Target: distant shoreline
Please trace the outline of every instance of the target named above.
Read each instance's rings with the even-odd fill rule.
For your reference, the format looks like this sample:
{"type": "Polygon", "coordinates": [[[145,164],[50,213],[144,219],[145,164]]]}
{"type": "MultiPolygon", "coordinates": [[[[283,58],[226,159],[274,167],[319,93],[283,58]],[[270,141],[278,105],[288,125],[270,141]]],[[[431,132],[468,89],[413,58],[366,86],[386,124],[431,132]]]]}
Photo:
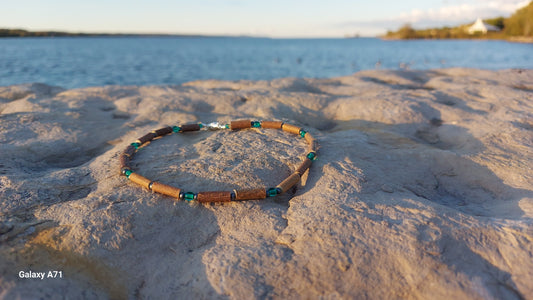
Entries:
{"type": "Polygon", "coordinates": [[[533,37],[516,37],[498,38],[482,37],[476,38],[478,37],[464,38],[459,37],[447,38],[422,38],[424,37],[416,38],[404,38],[392,37],[382,36],[378,38],[384,41],[404,41],[413,40],[411,41],[418,40],[459,40],[482,41],[491,41],[489,40],[498,41],[503,41],[517,43],[533,43],[533,37]]]}
{"type": "Polygon", "coordinates": [[[250,36],[212,35],[190,34],[173,34],[151,33],[94,33],[51,31],[30,31],[22,29],[10,29],[0,28],[0,38],[31,38],[40,37],[44,38],[63,37],[171,37],[194,38],[246,38],[250,36]]]}
{"type": "Polygon", "coordinates": [[[530,1],[528,5],[521,8],[516,11],[508,18],[498,17],[490,19],[484,19],[478,18],[474,23],[464,24],[453,27],[448,26],[437,28],[415,29],[408,23],[404,25],[396,31],[388,31],[381,39],[398,39],[402,40],[417,39],[454,39],[477,40],[502,40],[510,42],[525,43],[533,43],[533,25],[530,21],[533,14],[533,1],[530,1]]]}

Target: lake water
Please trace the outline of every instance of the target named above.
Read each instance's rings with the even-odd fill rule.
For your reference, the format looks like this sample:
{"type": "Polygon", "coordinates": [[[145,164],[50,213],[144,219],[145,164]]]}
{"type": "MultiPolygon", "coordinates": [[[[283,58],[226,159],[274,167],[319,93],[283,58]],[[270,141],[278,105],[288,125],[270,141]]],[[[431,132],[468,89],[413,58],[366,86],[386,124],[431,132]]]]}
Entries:
{"type": "Polygon", "coordinates": [[[397,69],[401,68],[424,69],[459,67],[490,69],[523,68],[533,69],[533,44],[512,43],[501,41],[437,40],[387,41],[371,38],[349,39],[294,39],[141,37],[73,37],[69,38],[0,38],[0,86],[32,82],[38,82],[70,88],[116,84],[123,85],[178,84],[193,80],[210,79],[236,80],[243,79],[257,80],[287,77],[302,77],[323,78],[348,75],[361,70],[380,68],[385,69],[397,69]]]}

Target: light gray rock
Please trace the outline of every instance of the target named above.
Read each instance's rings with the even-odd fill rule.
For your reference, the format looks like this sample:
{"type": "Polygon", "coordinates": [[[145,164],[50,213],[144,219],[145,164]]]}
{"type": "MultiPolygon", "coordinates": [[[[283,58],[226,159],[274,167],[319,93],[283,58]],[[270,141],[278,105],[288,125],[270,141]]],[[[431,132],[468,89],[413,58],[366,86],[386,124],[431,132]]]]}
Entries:
{"type": "MultiPolygon", "coordinates": [[[[179,86],[99,87],[69,90],[37,84],[0,88],[0,298],[123,298],[174,299],[325,298],[520,299],[533,297],[533,121],[533,70],[486,71],[470,69],[445,69],[429,71],[364,71],[351,76],[328,79],[280,79],[269,81],[198,81],[179,86]],[[195,122],[227,121],[244,118],[283,121],[305,127],[320,143],[319,157],[297,187],[278,197],[263,200],[210,205],[181,202],[140,188],[119,174],[118,157],[127,145],[146,133],[163,126],[195,122]],[[19,270],[39,272],[62,271],[63,278],[19,279],[19,270]]],[[[306,151],[304,140],[278,130],[257,130],[206,132],[171,135],[155,141],[138,152],[132,165],[143,176],[192,191],[219,190],[259,186],[275,186],[296,168],[306,151]]]]}

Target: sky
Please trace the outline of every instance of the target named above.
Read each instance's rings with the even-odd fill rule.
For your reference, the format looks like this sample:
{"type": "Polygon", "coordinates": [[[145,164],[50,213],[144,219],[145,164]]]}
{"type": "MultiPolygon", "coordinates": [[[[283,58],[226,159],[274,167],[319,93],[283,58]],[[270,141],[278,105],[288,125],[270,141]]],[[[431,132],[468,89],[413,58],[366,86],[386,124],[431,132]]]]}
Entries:
{"type": "Polygon", "coordinates": [[[416,28],[451,26],[473,22],[478,18],[507,17],[519,8],[528,4],[530,0],[404,0],[400,1],[384,0],[273,0],[263,1],[241,0],[92,0],[0,0],[0,28],[20,28],[33,31],[44,30],[53,30],[75,32],[121,33],[203,34],[208,35],[242,35],[286,38],[297,37],[309,38],[316,37],[343,37],[349,35],[374,36],[383,34],[388,30],[395,30],[407,23],[416,28]]]}

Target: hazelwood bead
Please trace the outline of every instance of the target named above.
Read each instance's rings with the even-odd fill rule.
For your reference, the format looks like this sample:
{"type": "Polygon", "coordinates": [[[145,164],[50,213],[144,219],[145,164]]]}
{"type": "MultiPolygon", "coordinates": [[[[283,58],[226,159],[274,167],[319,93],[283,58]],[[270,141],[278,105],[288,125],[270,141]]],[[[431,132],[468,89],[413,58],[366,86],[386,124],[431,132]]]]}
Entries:
{"type": "Polygon", "coordinates": [[[304,137],[304,138],[308,144],[310,144],[315,141],[314,137],[308,132],[307,132],[304,137]]]}
{"type": "Polygon", "coordinates": [[[197,195],[197,201],[202,203],[209,202],[227,202],[231,201],[232,197],[231,195],[232,193],[228,191],[212,191],[208,192],[199,192],[197,195]]]}
{"type": "Polygon", "coordinates": [[[311,160],[306,158],[300,165],[296,170],[295,173],[297,173],[301,176],[305,173],[308,168],[312,165],[312,161],[311,160]]]}
{"type": "Polygon", "coordinates": [[[257,200],[266,198],[266,189],[264,188],[257,188],[255,189],[234,190],[235,198],[236,201],[245,200],[257,200]]]}
{"type": "Polygon", "coordinates": [[[166,127],[164,127],[154,131],[152,132],[155,133],[157,137],[163,136],[168,134],[172,133],[172,128],[168,126],[166,127]]]}
{"type": "Polygon", "coordinates": [[[201,128],[202,127],[198,124],[185,124],[180,126],[181,130],[181,132],[195,131],[199,131],[201,128]]]}
{"type": "Polygon", "coordinates": [[[317,143],[316,141],[309,132],[307,132],[304,137],[309,146],[308,145],[308,149],[311,151],[315,151],[316,153],[317,147],[317,143]]]}
{"type": "Polygon", "coordinates": [[[230,129],[233,130],[244,129],[253,127],[251,125],[251,120],[238,120],[236,121],[231,121],[230,124],[230,129]]]}
{"type": "Polygon", "coordinates": [[[137,140],[138,143],[143,144],[147,142],[152,141],[157,135],[155,133],[151,132],[143,136],[137,140]]]}
{"type": "Polygon", "coordinates": [[[282,130],[284,131],[298,135],[300,134],[300,132],[301,128],[297,126],[289,124],[285,124],[285,122],[282,126],[282,130]]]}
{"type": "Polygon", "coordinates": [[[131,173],[133,174],[130,174],[129,178],[132,182],[136,183],[141,186],[145,188],[149,189],[149,186],[152,181],[136,173],[131,173]]]}
{"type": "Polygon", "coordinates": [[[131,145],[129,145],[125,150],[123,154],[128,156],[131,157],[136,151],[135,147],[131,145]]]}
{"type": "Polygon", "coordinates": [[[263,128],[280,129],[282,128],[283,122],[275,121],[262,121],[261,123],[261,127],[263,128]]]}
{"type": "Polygon", "coordinates": [[[288,177],[275,187],[280,188],[282,193],[286,192],[286,191],[292,187],[300,181],[300,176],[299,174],[295,172],[288,177]]]}
{"type": "Polygon", "coordinates": [[[181,189],[177,188],[167,185],[157,182],[154,182],[153,181],[151,190],[154,192],[159,193],[179,199],[181,191],[181,189]]]}
{"type": "Polygon", "coordinates": [[[130,157],[125,154],[122,154],[120,157],[120,165],[121,169],[125,167],[129,167],[130,157]]]}

